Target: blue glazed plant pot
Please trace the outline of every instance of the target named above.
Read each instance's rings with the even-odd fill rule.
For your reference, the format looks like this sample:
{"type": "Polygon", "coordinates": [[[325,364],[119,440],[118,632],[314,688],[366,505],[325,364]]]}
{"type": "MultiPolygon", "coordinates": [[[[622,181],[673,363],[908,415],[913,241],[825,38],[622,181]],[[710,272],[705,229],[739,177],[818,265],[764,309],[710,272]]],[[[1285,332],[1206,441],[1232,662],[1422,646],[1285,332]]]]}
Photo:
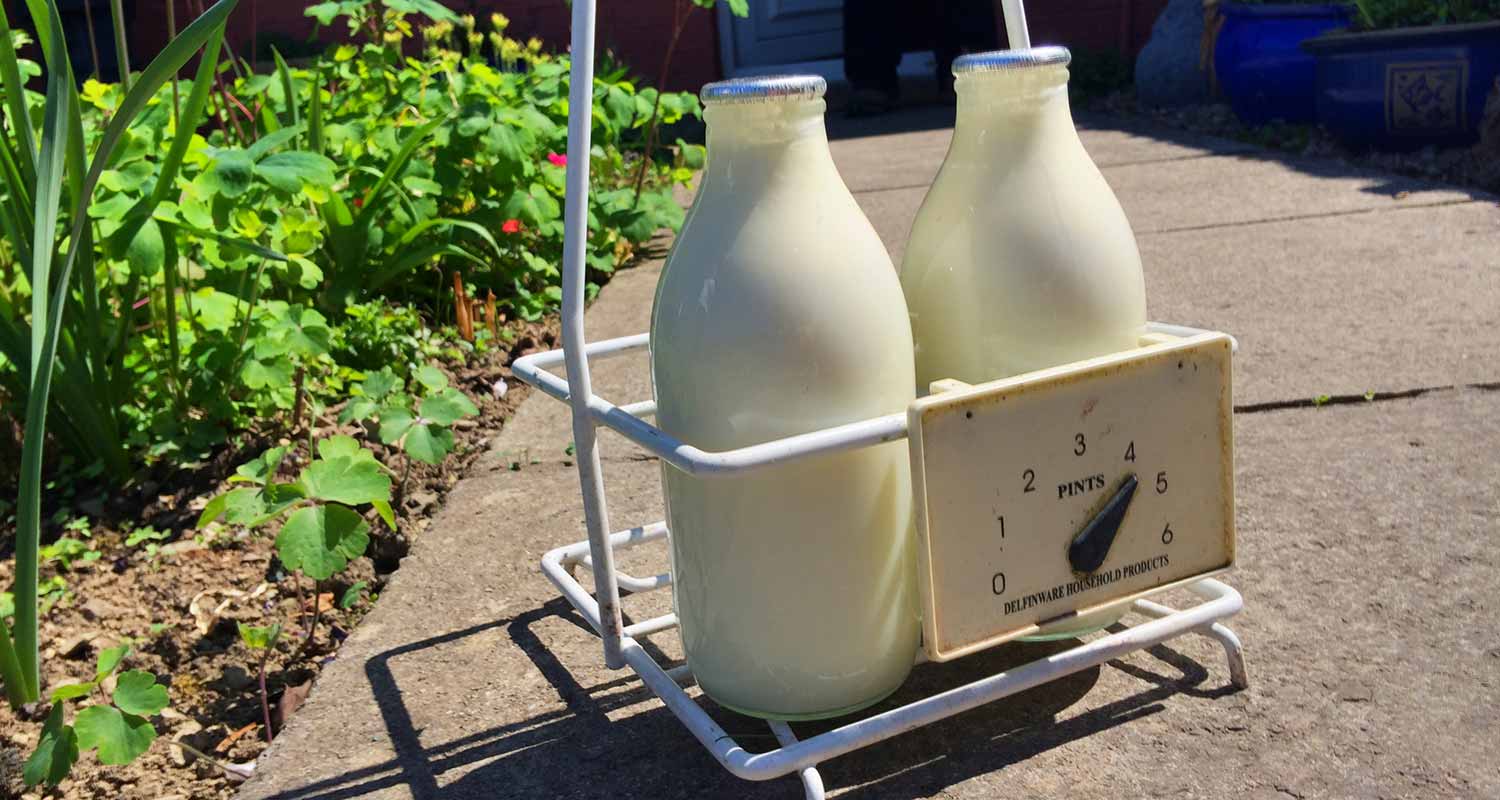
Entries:
{"type": "Polygon", "coordinates": [[[1340,140],[1355,147],[1371,146],[1390,150],[1408,150],[1427,145],[1462,146],[1477,140],[1487,97],[1500,72],[1500,21],[1470,24],[1397,29],[1377,32],[1331,34],[1304,42],[1304,49],[1316,58],[1319,122],[1340,140]]]}
{"type": "Polygon", "coordinates": [[[1278,119],[1289,122],[1312,122],[1316,119],[1315,60],[1300,48],[1302,41],[1352,24],[1353,8],[1345,5],[1278,4],[1256,5],[1228,3],[1219,8],[1224,21],[1215,43],[1214,66],[1218,84],[1228,97],[1235,113],[1246,125],[1261,125],[1278,119]]]}

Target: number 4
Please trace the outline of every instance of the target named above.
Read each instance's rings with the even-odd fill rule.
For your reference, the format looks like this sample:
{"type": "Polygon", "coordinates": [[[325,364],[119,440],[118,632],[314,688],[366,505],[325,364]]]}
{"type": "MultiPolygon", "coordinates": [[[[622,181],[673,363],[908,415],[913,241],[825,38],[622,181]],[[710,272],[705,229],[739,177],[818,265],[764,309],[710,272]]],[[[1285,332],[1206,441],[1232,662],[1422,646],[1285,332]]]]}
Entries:
{"type": "Polygon", "coordinates": [[[1129,444],[1125,453],[1124,460],[1132,462],[1136,460],[1134,444],[1133,439],[1129,444]]]}

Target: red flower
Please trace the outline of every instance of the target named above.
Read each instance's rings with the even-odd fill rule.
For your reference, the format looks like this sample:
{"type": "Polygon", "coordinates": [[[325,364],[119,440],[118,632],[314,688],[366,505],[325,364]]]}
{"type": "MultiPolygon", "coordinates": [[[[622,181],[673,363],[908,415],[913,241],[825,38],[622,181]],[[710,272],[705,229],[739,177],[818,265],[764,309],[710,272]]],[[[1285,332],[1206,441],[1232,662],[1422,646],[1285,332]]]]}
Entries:
{"type": "Polygon", "coordinates": [[[565,167],[567,163],[567,157],[550,151],[546,159],[553,165],[559,167],[565,167]]]}
{"type": "Polygon", "coordinates": [[[357,197],[353,199],[353,205],[357,208],[362,208],[364,202],[362,198],[357,197]]]}
{"type": "Polygon", "coordinates": [[[506,219],[502,225],[502,231],[507,234],[514,234],[519,232],[523,229],[521,223],[518,219],[506,219]]]}

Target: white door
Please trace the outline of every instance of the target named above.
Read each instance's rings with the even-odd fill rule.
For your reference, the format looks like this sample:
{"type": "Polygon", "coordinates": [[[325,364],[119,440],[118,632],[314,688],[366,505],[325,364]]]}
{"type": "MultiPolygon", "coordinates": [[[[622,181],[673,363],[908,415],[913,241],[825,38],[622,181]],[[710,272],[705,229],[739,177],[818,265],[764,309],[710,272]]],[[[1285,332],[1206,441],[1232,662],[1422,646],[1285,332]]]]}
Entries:
{"type": "Polygon", "coordinates": [[[719,32],[725,75],[735,76],[769,71],[777,65],[795,64],[840,59],[843,51],[842,18],[842,0],[752,0],[749,4],[749,17],[739,19],[730,14],[725,3],[719,3],[719,32]]]}

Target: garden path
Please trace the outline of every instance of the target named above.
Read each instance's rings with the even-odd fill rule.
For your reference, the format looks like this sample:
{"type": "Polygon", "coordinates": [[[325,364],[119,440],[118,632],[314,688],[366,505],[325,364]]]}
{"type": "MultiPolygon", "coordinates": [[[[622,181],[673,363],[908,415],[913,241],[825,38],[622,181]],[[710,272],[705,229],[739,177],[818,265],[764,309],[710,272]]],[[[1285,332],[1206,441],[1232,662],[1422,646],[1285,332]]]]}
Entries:
{"type": "MultiPolygon", "coordinates": [[[[1500,207],[1494,197],[1178,133],[1123,128],[1110,119],[1087,117],[1083,140],[1118,193],[1139,234],[1153,318],[1229,330],[1243,345],[1236,361],[1239,565],[1227,580],[1243,591],[1248,607],[1232,624],[1245,642],[1253,684],[1233,693],[1219,652],[1206,639],[1181,639],[834,761],[822,770],[828,787],[847,797],[1454,797],[1500,797],[1500,640],[1492,621],[1500,611],[1500,480],[1500,207]]],[[[536,569],[543,551],[584,537],[565,406],[533,395],[463,481],[242,791],[242,798],[801,797],[795,779],[745,784],[719,768],[630,673],[603,670],[596,640],[536,569]]],[[[835,128],[839,167],[896,258],[950,134],[931,110],[835,128]]],[[[603,441],[614,528],[660,519],[657,466],[608,433],[603,441]]],[[[618,275],[588,314],[592,339],[644,331],[660,263],[651,262],[618,275]]],[[[923,665],[895,700],[970,680],[1045,652],[1042,645],[1016,645],[945,665],[923,665]]],[[[596,365],[595,388],[616,399],[648,396],[643,362],[624,358],[596,365]]],[[[625,609],[637,620],[663,609],[663,597],[628,598],[625,609]]],[[[622,558],[622,567],[646,575],[663,560],[656,552],[622,558]]],[[[719,713],[730,733],[759,733],[761,725],[719,713]]],[[[668,656],[681,656],[673,636],[657,643],[668,656]]]]}

